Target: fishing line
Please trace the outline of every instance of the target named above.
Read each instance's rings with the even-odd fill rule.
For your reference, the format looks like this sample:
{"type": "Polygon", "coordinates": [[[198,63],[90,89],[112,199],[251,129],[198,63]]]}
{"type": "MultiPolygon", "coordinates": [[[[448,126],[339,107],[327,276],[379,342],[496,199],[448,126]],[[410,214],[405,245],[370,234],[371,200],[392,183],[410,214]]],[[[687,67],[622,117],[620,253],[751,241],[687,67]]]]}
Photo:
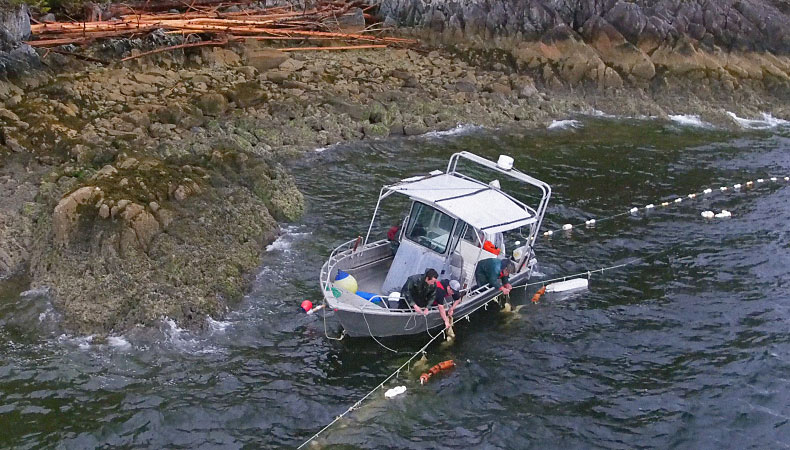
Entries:
{"type": "MultiPolygon", "coordinates": [[[[380,383],[354,404],[328,424],[300,445],[297,449],[301,449],[310,442],[326,431],[343,417],[358,407],[362,402],[368,398],[375,392],[381,388],[389,381],[396,376],[418,356],[426,352],[426,349],[438,338],[444,336],[443,332],[433,336],[415,353],[397,369],[380,383]]],[[[460,316],[459,320],[465,318],[470,321],[469,316],[478,310],[484,307],[487,309],[488,304],[494,301],[498,301],[498,296],[495,296],[484,303],[478,306],[474,309],[460,316]]]]}
{"type": "Polygon", "coordinates": [[[424,352],[427,347],[441,335],[439,334],[430,339],[420,350],[415,353],[395,371],[391,374],[359,400],[345,411],[316,433],[300,445],[297,449],[300,449],[319,436],[346,415],[358,407],[361,403],[372,395],[376,391],[385,385],[390,380],[399,374],[401,370],[408,365],[419,355],[424,352]]]}
{"type": "Polygon", "coordinates": [[[634,258],[624,263],[603,267],[597,269],[584,271],[578,273],[530,283],[514,286],[513,289],[526,288],[532,286],[540,285],[542,286],[557,281],[565,281],[571,278],[578,278],[584,276],[590,279],[593,274],[599,273],[603,274],[604,272],[628,266],[657,256],[664,253],[668,253],[674,247],[670,247],[665,249],[657,251],[641,257],[634,258]]]}
{"type": "Polygon", "coordinates": [[[706,188],[700,192],[696,192],[683,196],[676,195],[665,201],[658,203],[651,203],[641,207],[632,207],[628,211],[601,218],[591,218],[577,224],[567,223],[555,230],[549,230],[543,233],[543,236],[549,237],[561,231],[569,231],[575,228],[583,225],[589,228],[594,227],[597,223],[628,215],[636,215],[641,211],[648,211],[659,208],[665,209],[671,206],[677,205],[686,201],[692,201],[696,199],[706,199],[718,194],[723,194],[733,192],[741,192],[748,188],[756,187],[756,185],[765,185],[768,181],[783,184],[790,182],[790,177],[786,176],[782,177],[772,176],[769,179],[759,178],[755,181],[747,181],[744,183],[737,183],[731,186],[722,186],[716,189],[712,188],[706,188]]]}
{"type": "MultiPolygon", "coordinates": [[[[444,336],[444,332],[432,336],[425,344],[397,369],[350,407],[300,445],[297,449],[301,449],[330,428],[342,418],[358,407],[375,392],[380,389],[389,381],[395,377],[416,358],[420,355],[426,353],[426,349],[439,337],[444,336]]],[[[593,274],[600,273],[632,265],[670,251],[674,247],[670,247],[644,256],[632,259],[623,263],[546,280],[515,286],[514,288],[526,288],[531,286],[542,285],[556,281],[564,281],[570,278],[585,276],[589,279],[593,274]]],[[[635,214],[642,210],[646,211],[656,208],[656,204],[649,204],[641,208],[633,207],[629,211],[598,219],[589,219],[580,225],[592,226],[597,222],[613,219],[624,215],[635,214]]],[[[718,193],[725,193],[729,191],[739,191],[744,186],[748,188],[754,186],[754,181],[748,181],[743,184],[736,184],[731,187],[723,186],[718,189],[718,193]]],[[[471,314],[482,308],[487,309],[489,303],[493,301],[499,302],[499,296],[495,296],[467,313],[460,316],[459,320],[466,318],[469,322],[471,314]]],[[[691,200],[699,197],[710,198],[704,197],[714,193],[713,188],[708,188],[699,193],[688,194],[685,198],[691,200]]],[[[677,196],[676,198],[660,203],[661,207],[665,208],[682,202],[684,197],[677,196]]],[[[575,226],[571,224],[566,224],[557,231],[570,230],[575,226]]],[[[552,230],[544,232],[544,236],[551,236],[556,232],[552,230]]],[[[764,184],[767,180],[761,178],[756,180],[756,184],[764,184]]],[[[781,179],[775,176],[768,179],[774,183],[781,179]]],[[[388,348],[376,340],[383,347],[396,353],[403,353],[388,348]]],[[[790,177],[780,178],[785,182],[790,182],[790,177]]],[[[325,330],[326,332],[326,314],[324,314],[325,330]]],[[[335,338],[330,339],[341,340],[345,335],[341,335],[341,339],[335,338]]]]}

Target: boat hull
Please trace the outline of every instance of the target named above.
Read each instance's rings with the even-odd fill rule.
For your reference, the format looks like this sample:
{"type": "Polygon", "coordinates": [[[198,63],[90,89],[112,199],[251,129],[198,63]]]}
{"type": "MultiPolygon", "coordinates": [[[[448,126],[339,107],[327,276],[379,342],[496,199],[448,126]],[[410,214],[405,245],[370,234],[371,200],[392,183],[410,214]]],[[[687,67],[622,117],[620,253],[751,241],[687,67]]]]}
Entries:
{"type": "MultiPolygon", "coordinates": [[[[335,313],[347,335],[354,337],[386,337],[415,335],[427,332],[431,330],[440,330],[445,328],[438,309],[434,308],[426,315],[410,311],[390,310],[371,304],[359,307],[346,305],[326,296],[327,304],[335,313]]],[[[454,313],[454,318],[458,320],[474,311],[497,296],[501,292],[497,289],[487,289],[471,297],[466,298],[459,304],[454,313]]],[[[511,282],[514,286],[525,283],[530,277],[531,269],[511,277],[511,282]]]]}

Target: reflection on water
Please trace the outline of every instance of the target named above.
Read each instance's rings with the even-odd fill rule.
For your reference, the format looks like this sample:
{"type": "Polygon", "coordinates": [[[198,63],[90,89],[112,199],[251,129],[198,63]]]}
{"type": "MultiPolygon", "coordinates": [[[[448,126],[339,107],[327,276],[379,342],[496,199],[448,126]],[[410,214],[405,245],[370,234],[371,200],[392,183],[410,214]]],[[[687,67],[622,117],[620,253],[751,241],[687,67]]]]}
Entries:
{"type": "MultiPolygon", "coordinates": [[[[487,131],[467,128],[456,134],[338,146],[312,154],[292,167],[310,204],[303,221],[284,227],[284,235],[267,248],[252,291],[235,311],[196,334],[179,328],[171,321],[106,339],[62,335],[45,293],[5,293],[0,301],[0,446],[84,448],[102,446],[149,447],[277,447],[298,445],[360,398],[409,357],[407,353],[392,354],[368,339],[327,340],[320,314],[308,316],[299,311],[302,299],[318,300],[317,271],[334,245],[366,232],[380,184],[443,167],[453,151],[469,150],[494,159],[502,152],[515,157],[517,166],[552,185],[554,193],[544,228],[553,229],[701,189],[761,177],[790,174],[790,139],[777,130],[735,135],[712,129],[693,129],[668,122],[579,118],[581,126],[548,130],[487,131]]],[[[533,290],[522,291],[513,302],[524,305],[515,316],[485,310],[457,325],[455,345],[429,349],[429,364],[453,358],[458,366],[420,387],[416,370],[401,374],[396,383],[409,387],[405,394],[388,401],[379,392],[317,441],[365,448],[572,447],[777,448],[790,442],[787,372],[790,368],[790,307],[786,303],[790,268],[788,186],[772,184],[738,193],[713,196],[646,215],[628,216],[538,241],[539,272],[549,278],[605,266],[656,253],[626,269],[592,278],[589,290],[566,297],[545,296],[537,306],[528,302],[533,290]],[[699,216],[704,209],[733,211],[731,219],[708,221],[699,216]]],[[[379,234],[401,213],[402,203],[385,204],[379,234]]],[[[425,338],[385,342],[409,353],[419,348],[425,338]]],[[[338,333],[338,324],[328,316],[329,333],[338,333]]]]}

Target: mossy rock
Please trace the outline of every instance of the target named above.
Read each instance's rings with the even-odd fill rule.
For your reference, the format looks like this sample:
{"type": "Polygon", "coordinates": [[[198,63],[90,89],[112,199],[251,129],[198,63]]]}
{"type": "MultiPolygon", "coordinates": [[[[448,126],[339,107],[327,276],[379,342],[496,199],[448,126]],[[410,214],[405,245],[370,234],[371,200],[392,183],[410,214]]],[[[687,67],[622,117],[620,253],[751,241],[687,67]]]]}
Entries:
{"type": "Polygon", "coordinates": [[[173,124],[181,127],[187,129],[203,124],[205,120],[203,116],[203,111],[199,108],[192,106],[187,106],[178,104],[174,104],[160,110],[157,114],[159,121],[163,123],[173,124]]]}
{"type": "Polygon", "coordinates": [[[257,105],[266,102],[268,99],[268,95],[258,82],[254,81],[244,82],[236,84],[230,94],[231,101],[234,101],[238,107],[244,108],[257,105]]]}
{"type": "Polygon", "coordinates": [[[363,132],[366,137],[373,138],[387,137],[390,133],[390,127],[383,123],[372,123],[363,125],[363,132]]]}
{"type": "Polygon", "coordinates": [[[298,220],[304,212],[304,196],[294,187],[291,189],[279,189],[275,190],[270,200],[270,211],[275,219],[279,220],[292,222],[298,220]]]}
{"type": "Polygon", "coordinates": [[[385,124],[390,124],[390,117],[389,113],[387,109],[383,104],[378,102],[373,102],[370,107],[370,114],[369,119],[371,123],[376,124],[380,123],[385,124]]]}
{"type": "Polygon", "coordinates": [[[195,105],[200,108],[205,115],[217,117],[225,113],[228,106],[228,102],[225,96],[219,93],[206,93],[195,98],[195,105]]]}

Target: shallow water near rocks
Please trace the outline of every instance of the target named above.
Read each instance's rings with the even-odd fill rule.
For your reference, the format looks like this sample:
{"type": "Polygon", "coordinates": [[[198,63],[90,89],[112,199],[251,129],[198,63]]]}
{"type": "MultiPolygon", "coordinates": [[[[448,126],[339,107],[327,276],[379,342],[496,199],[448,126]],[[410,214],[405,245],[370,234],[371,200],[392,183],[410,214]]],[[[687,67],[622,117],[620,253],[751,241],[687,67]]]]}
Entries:
{"type": "MultiPolygon", "coordinates": [[[[456,343],[428,349],[429,365],[453,358],[458,366],[420,387],[417,372],[404,373],[386,388],[405,384],[407,393],[387,401],[382,390],[314,441],[320,446],[336,444],[365,448],[593,448],[677,447],[688,448],[778,448],[790,441],[790,326],[787,286],[790,281],[790,183],[767,182],[723,195],[717,187],[790,174],[790,131],[779,129],[733,133],[655,120],[619,120],[577,116],[580,125],[570,128],[494,131],[471,128],[416,138],[334,146],[293,164],[291,168],[310,204],[304,220],[284,227],[284,235],[266,249],[252,291],[226,319],[209,321],[205,332],[189,332],[164,319],[158,328],[140,329],[106,339],[62,335],[44,293],[0,293],[0,447],[140,447],[195,448],[296,447],[382,381],[428,338],[385,342],[405,353],[393,354],[368,339],[327,340],[320,314],[308,316],[298,310],[303,299],[319,300],[318,270],[333,246],[365,232],[381,184],[444,167],[451,153],[466,149],[493,159],[504,152],[516,158],[516,166],[551,184],[554,190],[544,230],[615,214],[712,187],[712,194],[665,209],[624,217],[538,240],[539,274],[551,278],[648,257],[630,266],[591,277],[590,290],[563,297],[544,296],[538,306],[529,303],[533,290],[522,291],[513,302],[523,306],[515,315],[483,310],[456,327],[456,343]],[[701,210],[731,210],[730,219],[704,220],[701,210]]],[[[381,236],[399,211],[397,202],[384,208],[385,220],[375,229],[381,236]]],[[[326,317],[330,335],[339,333],[332,315],[326,317]]]]}

